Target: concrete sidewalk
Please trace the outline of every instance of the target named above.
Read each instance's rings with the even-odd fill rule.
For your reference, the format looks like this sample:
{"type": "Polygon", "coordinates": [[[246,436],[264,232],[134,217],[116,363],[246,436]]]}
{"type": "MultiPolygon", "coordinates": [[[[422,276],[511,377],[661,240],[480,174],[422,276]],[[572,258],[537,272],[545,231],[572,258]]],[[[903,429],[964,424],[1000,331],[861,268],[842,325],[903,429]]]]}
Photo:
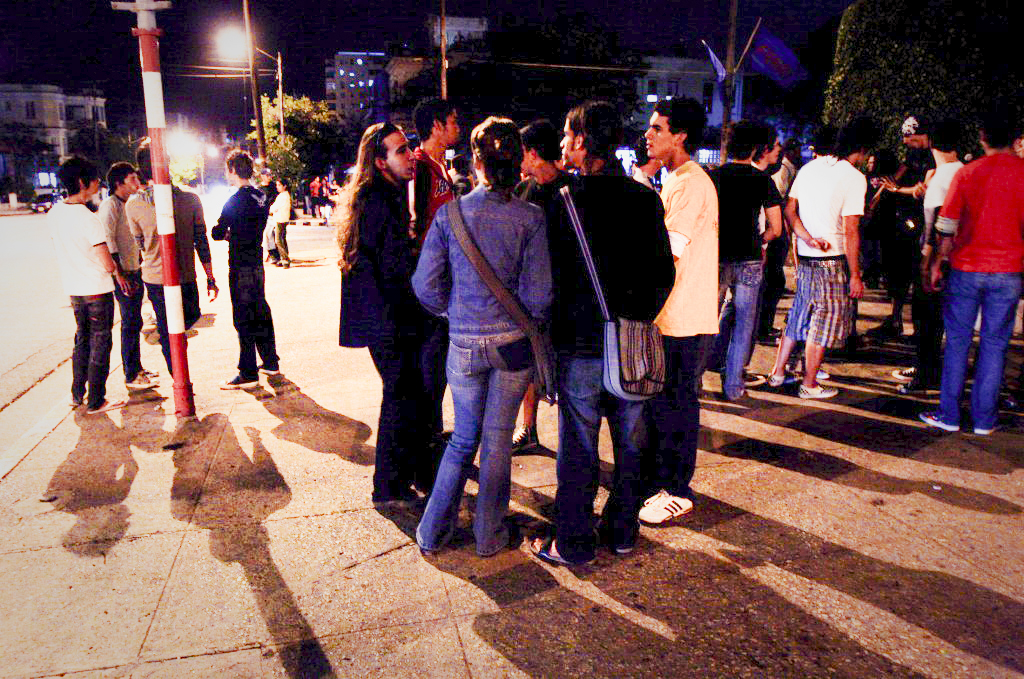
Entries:
{"type": "MultiPolygon", "coordinates": [[[[71,370],[66,364],[29,393],[37,426],[7,448],[8,468],[0,487],[0,677],[152,678],[351,677],[1024,677],[1024,428],[1009,414],[1004,429],[989,437],[936,434],[915,419],[927,402],[897,396],[890,371],[907,363],[907,349],[896,343],[865,355],[866,363],[827,363],[842,394],[831,402],[802,402],[793,391],[756,390],[740,405],[704,400],[695,511],[670,527],[644,528],[638,550],[625,558],[603,553],[590,568],[552,569],[529,556],[526,547],[488,559],[476,558],[468,532],[438,558],[424,561],[410,536],[415,516],[381,516],[370,504],[373,449],[381,386],[367,352],[337,347],[339,277],[329,229],[296,227],[289,235],[297,261],[289,270],[268,267],[266,280],[284,372],[252,392],[223,392],[216,385],[233,375],[238,350],[226,291],[206,312],[188,350],[200,423],[189,443],[175,452],[162,449],[174,426],[169,375],[157,390],[136,395],[123,411],[89,417],[66,406],[71,370]],[[52,506],[37,499],[47,489],[60,495],[52,506]]],[[[556,481],[553,451],[514,458],[513,508],[528,531],[542,529],[551,514],[556,481]]],[[[556,408],[541,407],[540,440],[553,450],[557,437],[556,408]]],[[[146,344],[143,364],[164,373],[158,347],[146,344]]],[[[226,247],[213,243],[218,279],[226,282],[226,247]]],[[[118,369],[107,382],[113,397],[126,395],[118,369]]],[[[767,368],[773,349],[759,346],[754,367],[767,368]]],[[[602,456],[610,472],[610,441],[603,430],[602,456]]],[[[868,302],[861,314],[882,314],[882,304],[868,302]]]]}

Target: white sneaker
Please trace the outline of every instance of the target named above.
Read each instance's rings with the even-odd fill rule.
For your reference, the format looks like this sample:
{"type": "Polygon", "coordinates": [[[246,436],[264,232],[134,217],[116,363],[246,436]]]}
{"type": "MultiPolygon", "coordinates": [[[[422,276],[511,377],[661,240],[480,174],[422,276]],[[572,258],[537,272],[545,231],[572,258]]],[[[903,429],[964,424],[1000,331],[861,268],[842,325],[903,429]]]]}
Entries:
{"type": "Polygon", "coordinates": [[[838,395],[838,390],[835,388],[818,385],[819,386],[809,388],[803,385],[801,385],[799,389],[799,397],[802,399],[828,399],[838,395]]]}
{"type": "Polygon", "coordinates": [[[673,496],[664,490],[660,490],[657,494],[647,499],[644,503],[639,513],[639,519],[645,523],[652,524],[660,524],[688,513],[693,509],[693,503],[690,499],[673,496]]]}
{"type": "Polygon", "coordinates": [[[131,381],[126,383],[127,389],[135,391],[136,390],[144,390],[154,388],[160,385],[158,381],[140,373],[131,381]]]}
{"type": "Polygon", "coordinates": [[[831,377],[829,373],[824,370],[819,369],[816,374],[816,381],[823,381],[830,380],[831,377]]]}

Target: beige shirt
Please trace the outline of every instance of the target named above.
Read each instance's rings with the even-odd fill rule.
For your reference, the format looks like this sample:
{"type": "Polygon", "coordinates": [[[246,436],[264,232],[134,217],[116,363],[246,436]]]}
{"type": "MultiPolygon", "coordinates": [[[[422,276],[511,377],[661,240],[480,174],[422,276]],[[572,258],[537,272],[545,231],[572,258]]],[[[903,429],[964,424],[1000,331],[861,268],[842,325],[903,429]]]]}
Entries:
{"type": "Polygon", "coordinates": [[[678,257],[675,282],[669,297],[655,321],[664,336],[683,337],[718,333],[718,197],[714,184],[706,172],[692,159],[667,175],[661,193],[665,211],[666,226],[673,245],[673,254],[678,257]]]}
{"type": "MultiPolygon", "coordinates": [[[[172,197],[176,235],[177,254],[181,283],[192,283],[196,282],[196,253],[198,248],[201,261],[210,261],[209,247],[206,238],[206,225],[202,205],[197,194],[174,187],[172,197]]],[[[124,207],[130,231],[137,240],[141,240],[143,282],[159,284],[163,282],[160,240],[157,230],[157,220],[152,188],[148,188],[133,195],[124,207]]]]}

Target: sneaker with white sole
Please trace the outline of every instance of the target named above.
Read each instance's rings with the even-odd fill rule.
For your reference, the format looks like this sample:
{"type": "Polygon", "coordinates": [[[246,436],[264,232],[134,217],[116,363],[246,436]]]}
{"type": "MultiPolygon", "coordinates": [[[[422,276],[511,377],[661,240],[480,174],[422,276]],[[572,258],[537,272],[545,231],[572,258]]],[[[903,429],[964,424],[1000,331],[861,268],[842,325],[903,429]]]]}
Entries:
{"type": "Polygon", "coordinates": [[[796,383],[799,379],[792,375],[780,375],[772,374],[768,376],[767,381],[768,386],[775,388],[796,383]]]}
{"type": "Polygon", "coordinates": [[[916,374],[916,367],[908,367],[910,368],[897,369],[892,371],[891,376],[899,380],[908,382],[913,380],[916,374]]]}
{"type": "Polygon", "coordinates": [[[259,386],[259,380],[250,380],[239,375],[225,382],[220,385],[220,389],[224,390],[247,389],[254,388],[259,386]]]}
{"type": "Polygon", "coordinates": [[[960,426],[946,423],[939,418],[939,414],[936,412],[927,412],[919,414],[919,419],[926,424],[932,427],[938,428],[950,432],[957,432],[960,430],[960,426]]]}
{"type": "Polygon", "coordinates": [[[744,383],[746,387],[755,387],[763,385],[767,382],[767,378],[764,376],[759,374],[748,372],[744,372],[744,383]]]}
{"type": "Polygon", "coordinates": [[[539,443],[536,427],[529,427],[523,425],[516,427],[513,435],[512,444],[512,453],[520,452],[537,447],[539,443]]]}
{"type": "Polygon", "coordinates": [[[975,427],[973,430],[974,435],[987,436],[993,433],[996,429],[996,427],[988,428],[975,427]]]}
{"type": "Polygon", "coordinates": [[[159,382],[141,373],[140,373],[133,379],[125,384],[126,388],[130,390],[142,390],[151,389],[159,386],[159,382]]]}
{"type": "Polygon", "coordinates": [[[652,524],[660,524],[684,515],[692,510],[694,505],[691,499],[674,496],[661,489],[657,494],[647,499],[640,510],[639,519],[645,523],[652,524]]]}
{"type": "Polygon", "coordinates": [[[827,372],[825,370],[819,369],[816,374],[816,381],[825,381],[831,379],[831,375],[827,372]]]}
{"type": "Polygon", "coordinates": [[[281,374],[280,368],[276,367],[273,368],[262,366],[259,367],[259,372],[265,375],[272,376],[276,376],[281,374]]]}
{"type": "Polygon", "coordinates": [[[798,395],[802,399],[828,399],[838,395],[838,389],[832,387],[828,387],[820,385],[813,387],[808,387],[801,384],[798,395]]]}

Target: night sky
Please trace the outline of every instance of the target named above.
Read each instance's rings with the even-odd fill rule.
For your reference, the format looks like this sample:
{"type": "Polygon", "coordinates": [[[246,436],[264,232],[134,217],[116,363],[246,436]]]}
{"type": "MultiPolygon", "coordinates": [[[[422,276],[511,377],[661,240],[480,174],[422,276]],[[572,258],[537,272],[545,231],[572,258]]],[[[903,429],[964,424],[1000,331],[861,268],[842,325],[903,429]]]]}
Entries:
{"type": "MultiPolygon", "coordinates": [[[[115,124],[142,101],[136,39],[129,34],[135,20],[133,13],[113,10],[105,0],[9,0],[0,4],[0,82],[44,82],[71,87],[95,84],[108,94],[108,116],[115,124]]],[[[381,50],[421,29],[430,3],[381,0],[354,0],[334,2],[311,0],[250,0],[257,45],[268,52],[283,52],[285,89],[290,93],[323,98],[322,60],[339,50],[381,50]]],[[[626,0],[590,0],[586,3],[561,0],[447,0],[449,15],[488,16],[495,23],[505,12],[532,19],[585,10],[620,36],[623,46],[661,54],[682,47],[695,56],[701,38],[707,39],[724,60],[729,0],[642,3],[626,0]]],[[[165,32],[161,52],[164,64],[226,65],[215,57],[213,38],[218,28],[229,23],[241,26],[241,0],[175,0],[172,9],[158,12],[158,23],[165,32]]],[[[852,0],[740,0],[738,51],[758,16],[764,16],[764,26],[795,49],[805,45],[810,33],[842,11],[852,0]]],[[[242,80],[165,79],[167,113],[186,113],[200,126],[220,122],[236,127],[243,121],[242,80]]],[[[271,92],[272,78],[263,81],[263,92],[271,92]]]]}

